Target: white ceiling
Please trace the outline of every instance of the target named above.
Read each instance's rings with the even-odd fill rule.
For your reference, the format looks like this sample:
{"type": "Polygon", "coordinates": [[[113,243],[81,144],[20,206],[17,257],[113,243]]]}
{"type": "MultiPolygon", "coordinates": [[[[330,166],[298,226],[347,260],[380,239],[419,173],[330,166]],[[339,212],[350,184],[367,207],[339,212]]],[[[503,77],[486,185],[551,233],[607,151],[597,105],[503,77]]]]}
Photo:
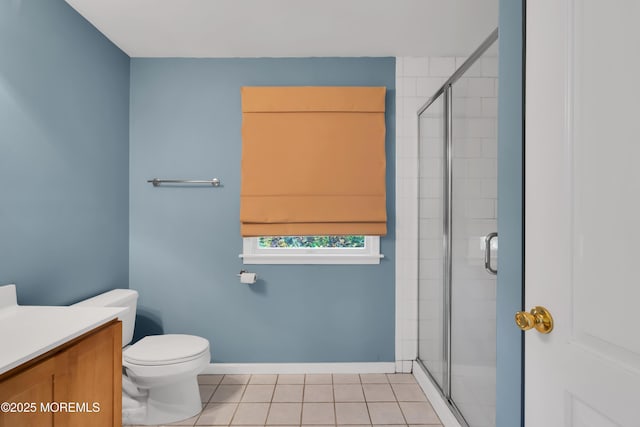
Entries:
{"type": "Polygon", "coordinates": [[[468,55],[484,40],[497,25],[497,0],[188,0],[65,0],[131,57],[298,57],[321,56],[407,56],[468,55]]]}

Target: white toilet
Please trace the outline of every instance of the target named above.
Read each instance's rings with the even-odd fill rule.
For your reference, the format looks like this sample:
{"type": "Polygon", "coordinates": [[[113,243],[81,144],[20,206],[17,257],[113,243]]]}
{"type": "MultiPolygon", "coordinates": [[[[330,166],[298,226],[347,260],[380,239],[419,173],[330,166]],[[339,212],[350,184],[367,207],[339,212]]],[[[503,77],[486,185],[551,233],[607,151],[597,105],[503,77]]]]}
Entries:
{"type": "Polygon", "coordinates": [[[116,289],[74,304],[78,306],[125,307],[129,309],[119,318],[122,322],[123,352],[123,424],[165,424],[189,418],[199,413],[202,408],[198,385],[197,376],[210,363],[210,350],[208,340],[196,336],[174,334],[147,336],[131,346],[127,346],[132,340],[134,330],[138,292],[130,289],[116,289]]]}

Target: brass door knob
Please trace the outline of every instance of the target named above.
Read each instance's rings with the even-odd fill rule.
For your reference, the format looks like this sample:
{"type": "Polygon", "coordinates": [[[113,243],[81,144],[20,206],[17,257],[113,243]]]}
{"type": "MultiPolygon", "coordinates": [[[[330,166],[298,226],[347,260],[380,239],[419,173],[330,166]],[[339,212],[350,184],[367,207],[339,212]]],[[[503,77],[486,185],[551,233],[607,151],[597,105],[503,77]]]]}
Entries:
{"type": "Polygon", "coordinates": [[[545,308],[541,306],[536,306],[529,312],[522,311],[515,314],[515,321],[518,327],[524,331],[534,328],[540,333],[547,334],[553,330],[553,319],[549,311],[545,308]]]}

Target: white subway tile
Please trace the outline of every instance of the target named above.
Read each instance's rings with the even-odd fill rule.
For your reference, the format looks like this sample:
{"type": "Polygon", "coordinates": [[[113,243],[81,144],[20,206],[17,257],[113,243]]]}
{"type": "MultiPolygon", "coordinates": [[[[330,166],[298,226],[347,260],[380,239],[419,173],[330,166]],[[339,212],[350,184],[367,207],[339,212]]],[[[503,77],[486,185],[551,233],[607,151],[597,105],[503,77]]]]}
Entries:
{"type": "Polygon", "coordinates": [[[481,180],[476,178],[468,179],[470,178],[460,178],[456,175],[454,175],[453,191],[456,193],[456,200],[464,199],[469,198],[480,198],[482,188],[481,184],[481,180]]]}
{"type": "Polygon", "coordinates": [[[482,107],[481,98],[475,97],[472,98],[468,97],[464,97],[458,98],[454,97],[453,102],[453,113],[454,121],[463,117],[478,117],[482,115],[482,107]]]}
{"type": "MultiPolygon", "coordinates": [[[[428,299],[435,300],[441,300],[443,293],[443,284],[441,281],[434,279],[420,279],[418,282],[419,292],[419,298],[422,300],[428,299]]],[[[426,259],[424,262],[427,263],[426,259]]]]}
{"type": "Polygon", "coordinates": [[[416,95],[423,97],[425,102],[427,101],[429,97],[433,96],[438,89],[443,85],[447,78],[448,77],[423,77],[416,79],[416,95]]]}
{"type": "Polygon", "coordinates": [[[404,68],[403,70],[404,58],[402,57],[396,57],[395,66],[396,64],[395,70],[396,68],[396,79],[400,76],[404,76],[404,68]]]}
{"type": "MultiPolygon", "coordinates": [[[[414,359],[417,357],[417,339],[407,339],[403,341],[403,357],[414,359]]],[[[404,360],[403,363],[403,372],[407,373],[411,372],[411,368],[407,368],[406,365],[407,363],[411,363],[410,359],[409,361],[404,360]]],[[[417,321],[409,322],[411,325],[415,324],[417,329],[417,321]]]]}
{"type": "Polygon", "coordinates": [[[423,105],[425,101],[422,97],[412,96],[403,97],[404,111],[405,117],[415,117],[417,121],[417,112],[419,108],[423,105]]]}
{"type": "Polygon", "coordinates": [[[442,220],[438,219],[420,219],[419,226],[419,234],[421,238],[433,238],[435,239],[442,238],[443,232],[443,224],[442,220]]]}
{"type": "Polygon", "coordinates": [[[498,107],[497,98],[481,98],[481,106],[482,116],[487,117],[497,118],[498,111],[498,107]]]}
{"type": "MultiPolygon", "coordinates": [[[[396,135],[396,157],[411,157],[412,149],[412,145],[418,145],[411,143],[412,139],[411,138],[399,135],[396,135]]],[[[398,130],[401,126],[397,126],[398,130]]]]}
{"type": "Polygon", "coordinates": [[[429,60],[429,76],[434,77],[450,77],[454,73],[455,69],[455,57],[430,57],[429,60]]]}
{"type": "Polygon", "coordinates": [[[396,196],[400,198],[416,198],[418,193],[418,186],[417,179],[407,178],[400,178],[397,180],[396,191],[396,196]]]}
{"type": "Polygon", "coordinates": [[[461,122],[459,128],[464,128],[464,133],[460,133],[466,137],[481,138],[495,138],[497,133],[497,120],[489,118],[469,118],[461,122]]]}
{"type": "Polygon", "coordinates": [[[454,158],[478,158],[482,157],[482,139],[464,138],[455,138],[452,145],[453,147],[454,158]]]}
{"type": "Polygon", "coordinates": [[[466,61],[468,57],[455,57],[455,65],[456,69],[457,69],[466,61]]]}
{"type": "Polygon", "coordinates": [[[465,216],[468,218],[496,218],[495,209],[493,200],[489,199],[468,199],[465,204],[465,216]]]}
{"type": "Polygon", "coordinates": [[[466,95],[469,97],[491,97],[495,96],[495,79],[491,78],[477,77],[472,77],[470,78],[464,78],[459,81],[466,80],[466,95]]]}
{"type": "Polygon", "coordinates": [[[493,178],[497,177],[497,164],[495,159],[486,159],[472,159],[468,160],[468,169],[469,177],[474,178],[493,178]]]}
{"type": "Polygon", "coordinates": [[[417,77],[404,77],[401,79],[402,83],[401,91],[398,92],[403,96],[413,97],[417,96],[416,90],[417,82],[417,77]]]}
{"type": "Polygon", "coordinates": [[[432,138],[424,137],[420,139],[419,152],[420,158],[425,159],[435,158],[442,159],[443,157],[443,151],[444,151],[442,138],[432,138]]]}
{"type": "MultiPolygon", "coordinates": [[[[419,260],[432,259],[438,260],[442,259],[443,253],[442,243],[442,239],[421,239],[419,242],[419,260]]],[[[427,278],[433,278],[431,277],[424,277],[427,278]]]]}
{"type": "Polygon", "coordinates": [[[419,186],[419,198],[442,198],[443,190],[443,182],[441,178],[421,178],[419,186]]]}
{"type": "Polygon", "coordinates": [[[409,321],[404,323],[406,328],[405,331],[405,337],[408,338],[413,338],[417,337],[417,322],[411,322],[409,321]]]}
{"type": "Polygon", "coordinates": [[[498,57],[492,56],[486,56],[481,59],[483,76],[490,77],[498,77],[498,57]]]}
{"type": "MultiPolygon", "coordinates": [[[[429,259],[426,253],[420,251],[419,266],[418,276],[420,281],[427,280],[437,282],[443,278],[443,254],[442,249],[429,259]]],[[[419,291],[419,298],[423,300],[423,291],[419,291]]],[[[442,240],[440,240],[440,249],[442,246],[442,240]]]]}
{"type": "Polygon", "coordinates": [[[420,218],[430,218],[441,219],[443,216],[443,203],[442,199],[429,198],[431,199],[419,199],[419,205],[420,207],[419,212],[420,218]]]}
{"type": "Polygon", "coordinates": [[[497,178],[490,178],[486,179],[481,179],[481,196],[484,198],[490,198],[494,199],[497,198],[497,178]]]}
{"type": "Polygon", "coordinates": [[[485,158],[497,158],[497,142],[496,138],[482,138],[482,156],[485,158]]]}
{"type": "Polygon", "coordinates": [[[407,116],[404,118],[405,134],[407,137],[411,137],[412,138],[417,139],[418,135],[418,122],[417,115],[410,115],[412,116],[407,116]]]}
{"type": "Polygon", "coordinates": [[[421,137],[423,136],[429,138],[443,138],[443,120],[440,118],[421,118],[420,125],[420,129],[421,137]]]}
{"type": "Polygon", "coordinates": [[[484,236],[487,234],[496,230],[497,223],[495,218],[493,219],[472,219],[468,220],[466,225],[467,229],[469,235],[484,236]]]}
{"type": "Polygon", "coordinates": [[[454,158],[452,164],[452,169],[453,173],[456,178],[465,178],[469,176],[468,165],[468,160],[463,158],[454,158]]]}
{"type": "Polygon", "coordinates": [[[427,75],[428,69],[428,65],[429,61],[427,57],[404,57],[403,72],[403,76],[412,76],[416,77],[423,76],[427,75]]]}
{"type": "Polygon", "coordinates": [[[477,61],[472,64],[470,68],[466,70],[463,76],[466,77],[482,77],[483,73],[482,72],[482,67],[480,61],[477,61]]]}
{"type": "Polygon", "coordinates": [[[397,170],[397,174],[399,178],[404,178],[417,179],[418,175],[418,163],[416,157],[397,157],[396,160],[397,170]]]}
{"type": "Polygon", "coordinates": [[[441,178],[443,175],[443,158],[425,158],[420,161],[419,168],[419,173],[421,178],[441,178]]]}

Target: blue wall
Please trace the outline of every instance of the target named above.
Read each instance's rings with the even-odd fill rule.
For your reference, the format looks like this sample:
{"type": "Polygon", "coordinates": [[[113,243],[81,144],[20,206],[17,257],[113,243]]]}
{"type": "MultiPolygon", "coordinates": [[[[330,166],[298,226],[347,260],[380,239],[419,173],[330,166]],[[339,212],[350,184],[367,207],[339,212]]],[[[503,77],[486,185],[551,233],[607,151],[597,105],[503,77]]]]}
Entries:
{"type": "Polygon", "coordinates": [[[0,2],[0,284],[17,283],[19,302],[23,304],[66,304],[114,287],[128,287],[128,138],[129,58],[62,0],[7,0],[0,2]]]}
{"type": "MultiPolygon", "coordinates": [[[[131,59],[130,194],[130,286],[140,292],[139,317],[136,335],[155,332],[196,334],[208,338],[212,345],[212,360],[218,362],[319,362],[394,361],[395,163],[395,58],[304,58],[300,59],[131,59]],[[241,285],[236,275],[243,266],[240,259],[239,208],[241,140],[240,87],[244,85],[371,85],[387,87],[387,204],[389,235],[381,239],[381,250],[385,257],[380,265],[344,266],[246,266],[262,278],[255,286],[241,285]],[[155,188],[144,181],[154,177],[196,179],[220,178],[224,186],[216,189],[209,187],[155,188]]],[[[286,167],[288,162],[298,159],[285,159],[272,167],[286,167]]]]}
{"type": "Polygon", "coordinates": [[[523,295],[524,217],[523,205],[524,195],[523,185],[524,169],[523,164],[524,142],[523,129],[524,123],[523,94],[524,46],[524,2],[520,0],[499,0],[499,47],[498,152],[498,215],[499,251],[497,287],[497,394],[496,427],[516,427],[522,425],[523,406],[522,401],[523,367],[522,352],[523,342],[522,333],[515,325],[513,315],[522,308],[523,295]]]}

